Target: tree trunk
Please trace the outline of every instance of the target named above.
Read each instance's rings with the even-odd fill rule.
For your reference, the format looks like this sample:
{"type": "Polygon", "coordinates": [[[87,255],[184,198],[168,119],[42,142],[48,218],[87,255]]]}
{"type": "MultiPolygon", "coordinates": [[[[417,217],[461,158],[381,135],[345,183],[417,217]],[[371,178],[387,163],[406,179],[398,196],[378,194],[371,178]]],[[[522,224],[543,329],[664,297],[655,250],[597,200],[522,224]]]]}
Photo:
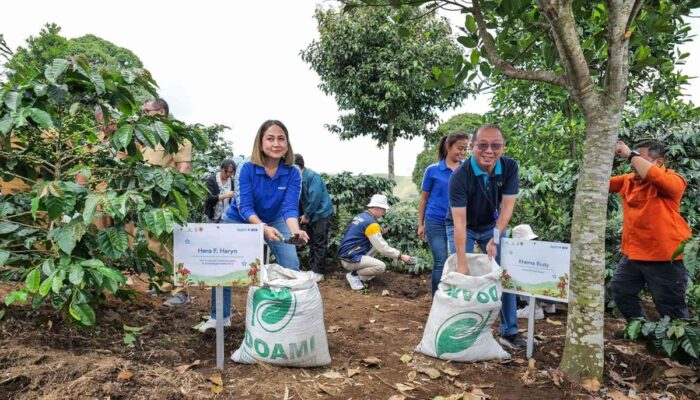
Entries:
{"type": "Polygon", "coordinates": [[[394,168],[394,155],[395,139],[393,134],[394,132],[394,128],[393,124],[389,124],[388,129],[388,178],[393,181],[395,177],[394,168]]]}
{"type": "Polygon", "coordinates": [[[603,329],[604,323],[605,237],[608,188],[615,146],[622,118],[621,108],[600,105],[594,112],[586,114],[586,129],[585,150],[579,173],[572,224],[572,236],[571,271],[566,341],[560,368],[570,379],[577,381],[588,379],[602,380],[604,359],[604,344],[603,329]]]}

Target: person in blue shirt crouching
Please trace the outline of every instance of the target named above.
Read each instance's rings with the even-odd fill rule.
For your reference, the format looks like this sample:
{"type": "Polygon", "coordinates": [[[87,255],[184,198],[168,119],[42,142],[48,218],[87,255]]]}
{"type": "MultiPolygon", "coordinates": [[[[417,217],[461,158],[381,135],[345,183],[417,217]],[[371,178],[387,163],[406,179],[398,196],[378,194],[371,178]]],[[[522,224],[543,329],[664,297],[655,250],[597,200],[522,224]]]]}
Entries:
{"type": "MultiPolygon", "coordinates": [[[[286,126],[279,120],[268,120],[263,123],[257,133],[250,161],[243,164],[235,183],[235,196],[223,218],[223,223],[254,224],[264,224],[264,237],[279,265],[294,270],[299,270],[299,261],[295,246],[282,241],[294,235],[305,243],[309,240],[307,233],[300,229],[298,221],[299,216],[298,207],[302,183],[300,170],[294,166],[294,155],[286,126]]],[[[231,302],[232,287],[224,287],[224,326],[230,326],[231,302]]],[[[209,320],[198,329],[203,332],[216,326],[216,317],[214,291],[212,291],[211,312],[209,320]]]]}

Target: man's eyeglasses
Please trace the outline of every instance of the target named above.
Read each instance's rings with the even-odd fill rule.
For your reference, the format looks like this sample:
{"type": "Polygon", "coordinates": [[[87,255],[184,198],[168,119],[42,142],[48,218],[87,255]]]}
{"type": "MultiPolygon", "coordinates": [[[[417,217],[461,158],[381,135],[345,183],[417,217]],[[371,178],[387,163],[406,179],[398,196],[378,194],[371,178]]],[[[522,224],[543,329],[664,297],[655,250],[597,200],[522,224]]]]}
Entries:
{"type": "Polygon", "coordinates": [[[492,144],[484,143],[479,143],[475,146],[481,151],[486,151],[489,147],[494,151],[498,151],[502,149],[504,145],[501,143],[490,143],[492,144]]]}

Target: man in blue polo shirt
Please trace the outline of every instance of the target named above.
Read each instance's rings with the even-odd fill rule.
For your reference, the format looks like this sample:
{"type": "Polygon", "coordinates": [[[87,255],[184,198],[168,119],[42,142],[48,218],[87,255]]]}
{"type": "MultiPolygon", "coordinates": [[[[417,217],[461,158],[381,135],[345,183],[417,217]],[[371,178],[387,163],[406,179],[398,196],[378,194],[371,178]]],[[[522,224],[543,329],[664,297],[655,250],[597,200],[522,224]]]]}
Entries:
{"type": "MultiPolygon", "coordinates": [[[[449,187],[449,198],[451,211],[447,218],[448,241],[451,253],[457,253],[457,272],[468,274],[469,269],[465,252],[473,252],[475,241],[481,250],[500,263],[500,238],[504,235],[512,215],[519,190],[518,173],[519,169],[515,160],[502,156],[505,144],[505,137],[501,129],[496,125],[487,124],[477,128],[470,145],[473,155],[458,168],[450,178],[449,187]]],[[[518,333],[515,294],[503,293],[500,317],[500,343],[511,348],[526,347],[526,342],[518,333]]]]}

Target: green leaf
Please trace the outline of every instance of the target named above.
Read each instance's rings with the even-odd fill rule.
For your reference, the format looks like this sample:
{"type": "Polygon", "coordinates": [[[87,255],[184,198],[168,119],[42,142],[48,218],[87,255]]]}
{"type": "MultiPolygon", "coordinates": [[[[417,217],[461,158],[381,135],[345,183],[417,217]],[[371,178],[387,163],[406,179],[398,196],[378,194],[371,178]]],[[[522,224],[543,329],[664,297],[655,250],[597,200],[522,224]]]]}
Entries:
{"type": "Polygon", "coordinates": [[[75,116],[80,108],[81,104],[80,102],[76,102],[72,104],[71,105],[69,109],[69,115],[74,116],[75,116]]]}
{"type": "Polygon", "coordinates": [[[186,217],[190,216],[189,215],[189,208],[188,210],[187,202],[180,192],[176,189],[174,189],[171,193],[175,200],[178,210],[186,217]]]}
{"type": "Polygon", "coordinates": [[[83,281],[84,273],[85,271],[79,266],[74,266],[71,270],[69,276],[69,280],[72,284],[76,285],[80,285],[83,281]]]}
{"type": "Polygon", "coordinates": [[[4,266],[5,264],[8,260],[10,256],[10,252],[6,250],[2,249],[0,249],[0,267],[4,266]]]}
{"type": "Polygon", "coordinates": [[[3,308],[4,309],[0,309],[0,320],[2,320],[4,318],[5,314],[5,309],[3,308]]]}
{"type": "Polygon", "coordinates": [[[30,209],[32,217],[35,219],[40,205],[40,197],[36,196],[37,197],[33,197],[31,201],[31,209],[30,209]]]}
{"type": "Polygon", "coordinates": [[[21,102],[22,98],[21,94],[15,91],[12,91],[7,94],[4,100],[5,105],[12,111],[16,111],[19,106],[21,102]]]}
{"type": "Polygon", "coordinates": [[[159,142],[154,133],[152,129],[146,125],[140,124],[136,126],[136,133],[137,137],[141,136],[140,140],[146,145],[152,148],[155,148],[159,142]]]}
{"type": "Polygon", "coordinates": [[[16,302],[23,304],[25,303],[28,297],[28,293],[25,291],[22,290],[18,291],[13,291],[6,295],[4,299],[5,305],[8,306],[16,302]]]}
{"type": "Polygon", "coordinates": [[[27,290],[31,293],[36,293],[40,287],[41,281],[41,271],[39,267],[32,269],[26,277],[25,282],[27,290]]]}
{"type": "Polygon", "coordinates": [[[12,223],[8,221],[0,221],[0,235],[9,233],[13,232],[19,228],[19,225],[12,223]]]}
{"type": "Polygon", "coordinates": [[[115,269],[108,267],[101,267],[97,269],[99,270],[98,271],[107,278],[113,281],[117,282],[121,284],[124,284],[126,280],[121,272],[115,269]]]}
{"type": "Polygon", "coordinates": [[[64,271],[61,271],[53,277],[52,282],[52,291],[56,294],[60,294],[61,289],[63,286],[64,275],[64,271]]]}
{"type": "Polygon", "coordinates": [[[63,252],[69,255],[71,254],[77,243],[80,239],[78,236],[79,231],[76,231],[73,221],[69,224],[63,225],[53,229],[50,231],[47,237],[51,240],[54,241],[63,252]]]}
{"type": "Polygon", "coordinates": [[[154,170],[154,180],[157,186],[161,188],[166,193],[172,189],[173,179],[172,173],[168,169],[160,168],[154,170]]]}
{"type": "Polygon", "coordinates": [[[128,247],[128,235],[123,231],[112,227],[98,231],[97,241],[100,248],[106,255],[114,259],[120,258],[122,254],[128,247]]]}
{"type": "Polygon", "coordinates": [[[479,62],[480,57],[480,53],[479,50],[475,49],[471,51],[470,58],[470,62],[472,65],[472,66],[476,67],[479,62]]]}
{"type": "Polygon", "coordinates": [[[73,301],[70,305],[69,311],[71,316],[77,320],[84,325],[89,326],[94,325],[96,318],[95,314],[90,305],[83,303],[77,303],[73,301]]]}
{"type": "Polygon", "coordinates": [[[47,67],[44,74],[47,80],[51,83],[57,83],[58,78],[64,73],[69,65],[69,61],[62,59],[54,59],[53,64],[47,67]]]}
{"type": "Polygon", "coordinates": [[[669,357],[673,355],[677,349],[679,345],[679,341],[674,340],[667,337],[665,337],[661,339],[661,341],[662,347],[669,357]]]}
{"type": "Polygon", "coordinates": [[[54,274],[51,274],[42,282],[38,290],[39,294],[42,296],[46,296],[51,290],[53,285],[53,282],[54,274]]]}
{"type": "Polygon", "coordinates": [[[11,130],[13,126],[13,121],[10,113],[4,113],[0,119],[0,132],[4,135],[8,134],[11,130]]]}
{"type": "Polygon", "coordinates": [[[114,146],[118,149],[126,149],[129,144],[131,143],[133,136],[134,129],[133,125],[129,124],[124,124],[115,132],[113,136],[113,140],[114,146]]]}
{"type": "Polygon", "coordinates": [[[46,129],[53,127],[54,125],[52,120],[50,114],[43,110],[36,108],[30,108],[30,114],[31,118],[43,128],[46,129]]]}
{"type": "Polygon", "coordinates": [[[480,62],[480,71],[484,77],[489,77],[491,74],[491,69],[490,65],[486,62],[482,62],[481,64],[480,62]]]}
{"type": "Polygon", "coordinates": [[[468,48],[475,48],[478,44],[477,40],[471,37],[465,36],[462,36],[458,37],[457,41],[465,47],[468,48]]]}
{"type": "Polygon", "coordinates": [[[136,340],[136,336],[132,334],[126,334],[123,339],[124,344],[128,344],[127,345],[132,343],[136,340]]]}
{"type": "Polygon", "coordinates": [[[692,327],[686,327],[686,333],[681,341],[681,346],[686,353],[692,357],[697,359],[700,358],[700,329],[692,327]]]}
{"type": "Polygon", "coordinates": [[[170,128],[161,121],[156,121],[153,125],[153,129],[159,136],[161,140],[161,143],[165,144],[169,141],[170,137],[170,128]]]}
{"type": "Polygon", "coordinates": [[[168,233],[172,232],[174,222],[172,213],[166,209],[158,209],[150,211],[144,215],[143,221],[148,229],[154,234],[159,237],[164,232],[168,233]]]}
{"type": "Polygon", "coordinates": [[[85,207],[83,211],[83,220],[87,222],[92,222],[97,206],[100,202],[101,196],[90,193],[87,197],[85,201],[85,207]]]}
{"type": "Polygon", "coordinates": [[[97,259],[88,259],[80,262],[80,265],[84,267],[91,268],[99,268],[104,267],[104,264],[101,260],[97,259]]]}
{"type": "Polygon", "coordinates": [[[47,276],[51,275],[54,273],[55,269],[55,265],[53,260],[51,259],[46,259],[42,264],[42,273],[47,276]]]}
{"type": "Polygon", "coordinates": [[[134,327],[123,324],[123,329],[125,332],[134,333],[139,333],[145,328],[143,327],[134,327]]]}
{"type": "Polygon", "coordinates": [[[651,49],[647,46],[643,45],[638,48],[635,58],[637,61],[641,61],[647,58],[651,53],[651,49]]]}
{"type": "Polygon", "coordinates": [[[105,93],[105,84],[104,80],[99,71],[94,71],[90,74],[90,78],[94,85],[97,93],[101,95],[105,93]]]}
{"type": "Polygon", "coordinates": [[[642,327],[643,320],[638,319],[634,319],[627,324],[626,331],[627,337],[631,340],[635,341],[638,337],[642,327]]]}
{"type": "Polygon", "coordinates": [[[473,15],[470,14],[466,16],[465,26],[468,32],[472,33],[476,32],[477,28],[477,25],[475,19],[473,15]]]}

